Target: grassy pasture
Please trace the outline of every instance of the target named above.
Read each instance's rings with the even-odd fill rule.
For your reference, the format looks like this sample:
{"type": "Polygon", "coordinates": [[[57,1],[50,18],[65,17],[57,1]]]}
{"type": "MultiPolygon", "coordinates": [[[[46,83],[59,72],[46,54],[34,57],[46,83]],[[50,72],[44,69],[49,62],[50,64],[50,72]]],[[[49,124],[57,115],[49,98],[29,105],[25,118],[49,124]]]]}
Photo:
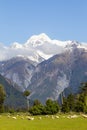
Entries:
{"type": "Polygon", "coordinates": [[[34,120],[29,120],[27,119],[27,115],[22,114],[18,115],[17,114],[9,116],[6,114],[2,114],[0,117],[0,130],[87,130],[87,118],[85,118],[80,115],[76,118],[68,118],[68,115],[59,115],[58,114],[59,118],[56,118],[56,116],[52,116],[54,117],[50,116],[49,117],[43,116],[36,116],[35,115],[34,120]],[[13,117],[16,117],[16,119],[13,119],[13,117]]]}

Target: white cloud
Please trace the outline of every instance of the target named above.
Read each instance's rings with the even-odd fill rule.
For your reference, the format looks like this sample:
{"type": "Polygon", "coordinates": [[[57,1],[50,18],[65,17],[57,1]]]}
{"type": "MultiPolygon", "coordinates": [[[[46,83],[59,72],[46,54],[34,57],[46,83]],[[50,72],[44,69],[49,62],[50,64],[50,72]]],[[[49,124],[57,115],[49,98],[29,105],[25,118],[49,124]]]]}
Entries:
{"type": "MultiPolygon", "coordinates": [[[[72,41],[64,41],[52,40],[47,36],[45,35],[47,34],[42,34],[38,35],[36,37],[36,35],[31,37],[25,44],[20,44],[16,42],[15,42],[10,46],[7,47],[5,46],[1,43],[0,44],[0,61],[12,58],[13,57],[20,55],[22,56],[26,56],[30,58],[32,60],[37,61],[39,60],[39,56],[43,56],[42,57],[47,59],[51,57],[53,55],[63,52],[65,50],[65,46],[68,45],[72,44],[72,41]]],[[[87,46],[86,47],[87,49],[87,46]]]]}

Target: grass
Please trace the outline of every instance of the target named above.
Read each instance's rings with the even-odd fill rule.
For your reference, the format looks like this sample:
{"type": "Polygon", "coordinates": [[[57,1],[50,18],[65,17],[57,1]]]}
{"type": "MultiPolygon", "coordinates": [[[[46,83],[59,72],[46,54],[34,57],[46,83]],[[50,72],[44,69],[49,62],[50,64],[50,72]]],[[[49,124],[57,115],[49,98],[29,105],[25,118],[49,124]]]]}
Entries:
{"type": "Polygon", "coordinates": [[[53,120],[52,117],[52,116],[47,117],[45,116],[41,116],[41,119],[39,119],[39,116],[35,116],[34,119],[35,120],[29,120],[25,117],[27,116],[23,114],[18,115],[19,116],[15,115],[12,115],[8,118],[7,114],[3,114],[2,116],[1,114],[0,121],[0,130],[87,130],[87,119],[82,117],[82,116],[79,115],[77,118],[72,119],[68,119],[67,116],[69,115],[59,115],[59,119],[56,118],[56,116],[53,120]],[[12,119],[13,116],[17,117],[17,119],[12,119]],[[23,115],[23,118],[25,119],[21,119],[21,115],[23,115]]]}

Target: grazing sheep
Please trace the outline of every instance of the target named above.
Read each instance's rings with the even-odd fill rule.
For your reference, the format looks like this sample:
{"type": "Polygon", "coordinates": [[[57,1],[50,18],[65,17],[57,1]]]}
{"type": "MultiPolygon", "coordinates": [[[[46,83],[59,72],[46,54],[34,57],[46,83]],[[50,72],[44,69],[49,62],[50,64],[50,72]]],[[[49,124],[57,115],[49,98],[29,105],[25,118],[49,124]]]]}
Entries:
{"type": "Polygon", "coordinates": [[[54,116],[52,114],[52,119],[54,119],[54,116]]]}
{"type": "Polygon", "coordinates": [[[46,117],[49,117],[49,115],[46,115],[46,117]]]}
{"type": "Polygon", "coordinates": [[[12,117],[14,119],[18,119],[16,117],[12,117]]]}
{"type": "Polygon", "coordinates": [[[43,117],[39,117],[40,121],[42,118],[43,117]]]}
{"type": "Polygon", "coordinates": [[[79,116],[75,115],[70,115],[66,118],[70,119],[73,118],[77,118],[79,116]]]}
{"type": "Polygon", "coordinates": [[[59,117],[60,116],[56,116],[57,120],[59,117]]]}
{"type": "Polygon", "coordinates": [[[6,116],[9,118],[10,118],[10,115],[6,116]]]}
{"type": "Polygon", "coordinates": [[[67,116],[68,119],[72,118],[69,116],[71,115],[67,116]]]}
{"type": "Polygon", "coordinates": [[[27,119],[30,120],[34,120],[34,117],[27,116],[27,119]]]}
{"type": "Polygon", "coordinates": [[[21,119],[24,119],[23,115],[22,117],[21,115],[21,119]]]}
{"type": "Polygon", "coordinates": [[[85,118],[87,118],[87,115],[83,114],[81,115],[85,118]]]}
{"type": "Polygon", "coordinates": [[[77,118],[79,116],[76,115],[72,115],[71,118],[77,118]]]}
{"type": "Polygon", "coordinates": [[[17,117],[19,116],[18,114],[17,117]]]}

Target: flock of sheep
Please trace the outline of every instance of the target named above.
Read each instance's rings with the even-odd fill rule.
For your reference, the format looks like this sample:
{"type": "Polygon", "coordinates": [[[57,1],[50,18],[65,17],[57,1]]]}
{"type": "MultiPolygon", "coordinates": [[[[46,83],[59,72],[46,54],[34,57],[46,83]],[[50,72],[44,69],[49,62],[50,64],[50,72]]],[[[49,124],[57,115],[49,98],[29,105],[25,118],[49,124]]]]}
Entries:
{"type": "MultiPolygon", "coordinates": [[[[46,118],[55,119],[59,119],[60,117],[65,118],[71,119],[74,118],[78,118],[80,116],[86,118],[87,118],[87,115],[86,114],[82,114],[78,115],[74,114],[75,115],[64,115],[60,116],[56,115],[52,115],[40,116],[36,117],[40,120],[43,119],[45,117],[46,118]]],[[[20,119],[18,118],[22,119],[33,120],[35,120],[35,117],[33,116],[28,115],[24,116],[25,115],[19,115],[13,116],[9,114],[8,113],[7,118],[11,118],[15,120],[20,119]]],[[[0,114],[0,119],[2,117],[0,114]]]]}

